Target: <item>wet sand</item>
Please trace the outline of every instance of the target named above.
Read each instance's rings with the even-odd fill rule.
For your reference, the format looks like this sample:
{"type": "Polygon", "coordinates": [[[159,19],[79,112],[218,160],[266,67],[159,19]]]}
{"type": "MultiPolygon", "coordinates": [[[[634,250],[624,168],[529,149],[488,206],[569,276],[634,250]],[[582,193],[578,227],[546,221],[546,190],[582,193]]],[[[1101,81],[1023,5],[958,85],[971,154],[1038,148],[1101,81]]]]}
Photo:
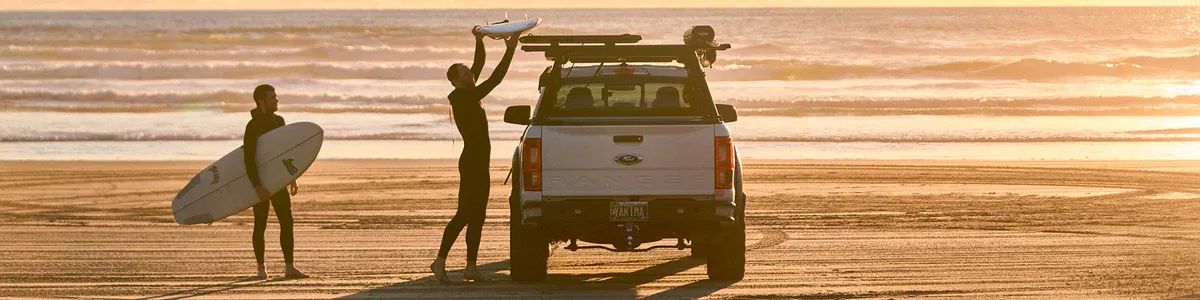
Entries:
{"type": "MultiPolygon", "coordinates": [[[[269,280],[253,280],[252,217],[248,211],[211,225],[177,226],[171,216],[170,199],[206,162],[0,162],[0,297],[137,299],[458,298],[515,299],[558,298],[690,298],[741,299],[796,298],[804,299],[933,297],[940,298],[1155,298],[1200,297],[1200,187],[1200,161],[1090,162],[884,161],[749,161],[746,172],[749,207],[747,276],[737,283],[707,281],[703,262],[676,250],[613,254],[601,250],[553,251],[549,278],[543,283],[515,283],[507,280],[507,195],[504,162],[494,161],[492,197],[480,255],[483,269],[494,282],[438,285],[427,271],[443,227],[454,211],[457,177],[453,161],[382,160],[362,161],[320,161],[301,181],[301,194],[295,198],[297,264],[315,278],[284,280],[274,219],[267,232],[269,280]]],[[[450,257],[451,276],[460,278],[465,252],[461,237],[450,257]]]]}

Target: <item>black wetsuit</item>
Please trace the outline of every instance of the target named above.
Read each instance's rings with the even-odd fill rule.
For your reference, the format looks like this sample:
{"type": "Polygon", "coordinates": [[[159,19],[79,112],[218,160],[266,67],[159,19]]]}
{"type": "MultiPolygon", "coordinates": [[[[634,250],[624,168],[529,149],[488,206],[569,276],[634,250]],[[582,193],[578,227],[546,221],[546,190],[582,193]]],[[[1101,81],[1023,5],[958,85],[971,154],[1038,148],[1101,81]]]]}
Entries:
{"type": "MultiPolygon", "coordinates": [[[[462,229],[467,226],[467,261],[472,262],[476,261],[482,228],[484,222],[490,186],[489,161],[491,152],[486,113],[482,107],[481,100],[491,92],[503,79],[511,61],[515,48],[508,48],[504,57],[487,80],[474,87],[457,88],[447,96],[452,106],[452,114],[465,145],[458,164],[461,181],[460,183],[457,212],[445,229],[438,257],[446,257],[462,229]]],[[[485,55],[482,39],[477,41],[474,62],[470,70],[477,79],[482,71],[485,55]]]]}
{"type": "MultiPolygon", "coordinates": [[[[290,204],[290,195],[286,189],[271,196],[269,201],[264,201],[253,206],[255,222],[253,234],[253,245],[258,264],[264,264],[265,233],[270,205],[274,205],[277,218],[280,224],[280,243],[286,263],[292,263],[294,243],[293,234],[293,222],[290,204]]],[[[255,156],[257,149],[257,143],[259,136],[272,130],[285,125],[284,119],[280,116],[273,114],[267,115],[256,109],[251,111],[252,118],[247,124],[245,129],[243,150],[247,175],[253,186],[258,187],[260,184],[255,156]]]]}

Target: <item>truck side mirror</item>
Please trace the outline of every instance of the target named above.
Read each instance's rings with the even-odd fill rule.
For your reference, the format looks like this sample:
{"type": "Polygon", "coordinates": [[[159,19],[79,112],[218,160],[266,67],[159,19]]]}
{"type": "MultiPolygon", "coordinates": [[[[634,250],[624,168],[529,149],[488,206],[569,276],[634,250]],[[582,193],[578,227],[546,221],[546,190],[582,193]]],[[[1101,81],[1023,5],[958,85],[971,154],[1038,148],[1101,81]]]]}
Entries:
{"type": "Polygon", "coordinates": [[[511,106],[506,109],[504,116],[504,122],[512,124],[523,125],[530,125],[531,113],[531,107],[527,105],[521,105],[519,106],[511,106]]]}
{"type": "Polygon", "coordinates": [[[723,104],[716,104],[716,108],[719,115],[722,121],[726,123],[735,122],[738,118],[736,110],[733,105],[723,104]]]}

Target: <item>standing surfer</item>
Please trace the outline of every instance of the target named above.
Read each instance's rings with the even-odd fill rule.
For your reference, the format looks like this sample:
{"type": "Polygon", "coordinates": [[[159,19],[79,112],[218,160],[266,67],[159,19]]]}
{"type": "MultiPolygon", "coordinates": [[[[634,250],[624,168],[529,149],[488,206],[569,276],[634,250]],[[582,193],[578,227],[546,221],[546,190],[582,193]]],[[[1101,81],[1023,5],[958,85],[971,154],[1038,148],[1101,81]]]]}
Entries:
{"type": "Polygon", "coordinates": [[[253,245],[257,261],[258,279],[266,279],[267,275],[264,262],[265,233],[270,205],[274,205],[277,218],[280,224],[280,243],[286,264],[285,277],[292,278],[305,278],[310,277],[295,267],[293,259],[294,240],[293,235],[293,221],[291,209],[290,198],[298,193],[298,185],[293,180],[286,191],[281,191],[272,195],[260,184],[257,163],[255,159],[258,139],[261,135],[286,124],[282,117],[275,114],[278,108],[278,101],[274,86],[264,84],[256,87],[253,94],[257,108],[251,111],[252,118],[247,124],[245,129],[243,151],[247,175],[261,202],[253,206],[254,220],[253,245]]]}
{"type": "Polygon", "coordinates": [[[464,142],[464,147],[458,163],[460,178],[457,212],[445,229],[438,256],[431,266],[432,271],[439,282],[446,283],[450,282],[445,269],[445,261],[452,246],[462,229],[466,227],[467,263],[464,273],[465,279],[476,281],[486,280],[476,267],[477,256],[490,188],[489,163],[491,150],[486,113],[482,106],[481,102],[503,79],[508,69],[518,42],[519,35],[515,34],[506,39],[506,51],[503,58],[488,79],[477,85],[476,81],[482,71],[485,58],[485,52],[482,33],[476,29],[471,31],[475,35],[476,41],[474,61],[470,68],[460,63],[450,66],[447,72],[447,78],[455,88],[448,96],[452,109],[452,116],[456,121],[457,128],[464,142]]]}

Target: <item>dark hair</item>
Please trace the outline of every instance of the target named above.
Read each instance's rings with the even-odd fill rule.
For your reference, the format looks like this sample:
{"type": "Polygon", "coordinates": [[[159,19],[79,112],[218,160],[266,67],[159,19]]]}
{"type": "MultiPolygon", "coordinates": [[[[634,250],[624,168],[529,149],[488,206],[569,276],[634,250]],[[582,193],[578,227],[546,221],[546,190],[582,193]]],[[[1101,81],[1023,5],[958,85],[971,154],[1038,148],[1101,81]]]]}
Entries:
{"type": "Polygon", "coordinates": [[[258,102],[263,100],[267,97],[267,93],[274,92],[275,88],[268,84],[263,84],[256,87],[253,93],[253,98],[257,104],[258,102]]]}
{"type": "Polygon", "coordinates": [[[461,63],[455,63],[449,67],[447,71],[446,76],[449,81],[454,81],[454,79],[457,75],[456,70],[456,68],[460,66],[465,68],[467,66],[461,63]]]}

